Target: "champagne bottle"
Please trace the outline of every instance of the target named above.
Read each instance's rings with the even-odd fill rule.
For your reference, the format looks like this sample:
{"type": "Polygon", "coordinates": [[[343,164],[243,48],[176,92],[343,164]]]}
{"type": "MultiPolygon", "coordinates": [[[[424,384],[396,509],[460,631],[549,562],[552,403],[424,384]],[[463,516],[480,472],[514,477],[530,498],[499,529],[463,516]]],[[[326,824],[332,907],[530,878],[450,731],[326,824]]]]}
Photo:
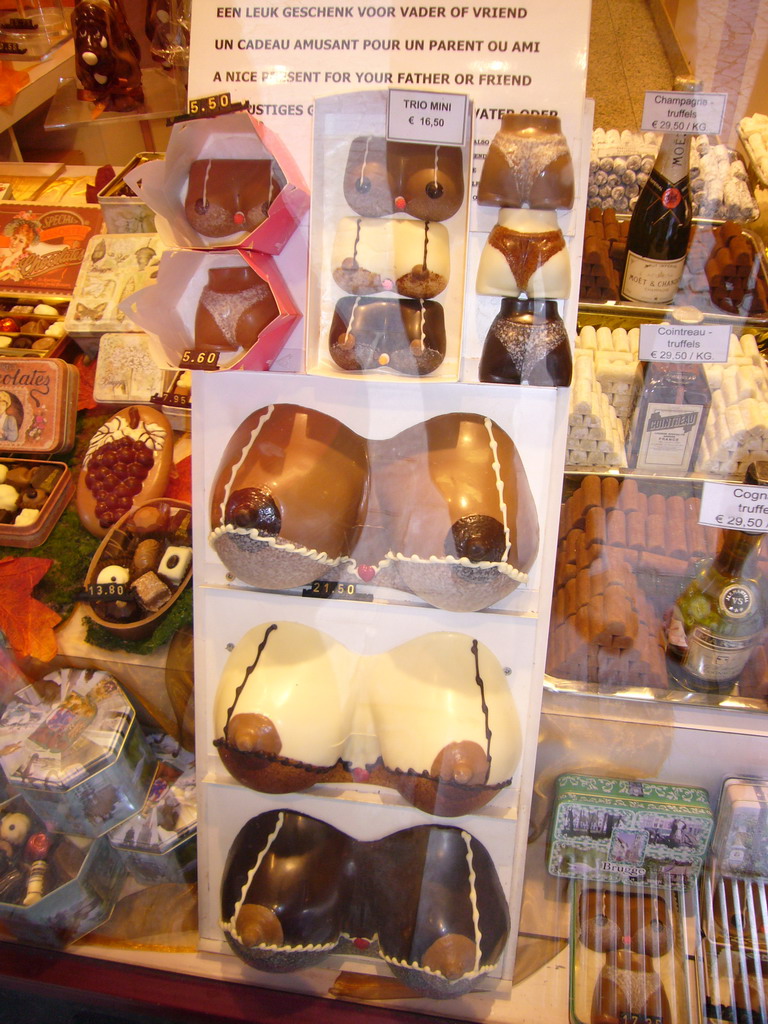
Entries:
{"type": "Polygon", "coordinates": [[[765,606],[757,575],[757,558],[763,535],[725,529],[719,551],[711,562],[703,567],[677,600],[672,610],[666,637],[666,651],[669,674],[673,681],[683,688],[694,692],[723,695],[730,693],[760,638],[765,624],[765,606]]]}
{"type": "MultiPolygon", "coordinates": [[[[622,299],[645,304],[670,304],[674,299],[683,272],[691,230],[692,216],[689,170],[690,133],[664,134],[654,166],[639,196],[631,216],[627,241],[627,254],[621,290],[622,299]]],[[[676,78],[674,91],[695,91],[697,85],[691,78],[676,78]]]]}

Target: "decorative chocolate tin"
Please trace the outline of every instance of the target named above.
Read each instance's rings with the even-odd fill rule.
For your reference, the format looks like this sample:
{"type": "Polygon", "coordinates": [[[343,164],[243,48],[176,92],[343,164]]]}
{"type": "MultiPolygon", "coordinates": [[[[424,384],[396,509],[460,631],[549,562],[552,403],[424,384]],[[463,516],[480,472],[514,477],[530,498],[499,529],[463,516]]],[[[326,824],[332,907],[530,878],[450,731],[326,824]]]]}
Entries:
{"type": "Polygon", "coordinates": [[[0,461],[0,545],[28,548],[36,547],[46,540],[74,492],[74,485],[68,465],[58,462],[38,462],[31,460],[8,459],[0,461]]]}
{"type": "Polygon", "coordinates": [[[79,378],[76,367],[59,359],[7,358],[0,361],[0,451],[37,455],[50,454],[67,450],[74,446],[79,378]]]}
{"type": "Polygon", "coordinates": [[[82,836],[98,837],[136,812],[144,804],[156,764],[139,727],[134,710],[115,679],[105,672],[91,669],[61,669],[20,690],[9,703],[0,719],[0,765],[14,788],[22,792],[30,807],[54,830],[82,836]]]}
{"type": "Polygon", "coordinates": [[[629,883],[671,885],[685,889],[693,886],[703,865],[712,829],[712,815],[707,791],[697,787],[573,774],[564,774],[557,779],[549,846],[548,870],[552,875],[596,881],[622,880],[629,883]]]}
{"type": "Polygon", "coordinates": [[[109,833],[109,842],[119,851],[130,874],[144,884],[195,881],[197,822],[194,755],[183,748],[168,735],[148,736],[150,746],[159,758],[150,790],[143,808],[109,833]]]}
{"type": "Polygon", "coordinates": [[[0,837],[9,830],[19,838],[17,842],[0,842],[0,921],[21,941],[56,947],[64,946],[104,923],[111,914],[125,877],[125,868],[106,838],[88,839],[52,833],[46,830],[45,824],[21,797],[16,797],[0,808],[0,837]]]}
{"type": "Polygon", "coordinates": [[[102,214],[98,208],[86,206],[71,207],[2,203],[0,207],[0,283],[6,283],[4,287],[19,293],[44,293],[61,296],[71,294],[77,281],[88,240],[102,228],[102,214]]]}
{"type": "Polygon", "coordinates": [[[758,878],[768,878],[768,780],[731,778],[724,781],[717,817],[712,849],[720,874],[727,877],[758,878]]]}

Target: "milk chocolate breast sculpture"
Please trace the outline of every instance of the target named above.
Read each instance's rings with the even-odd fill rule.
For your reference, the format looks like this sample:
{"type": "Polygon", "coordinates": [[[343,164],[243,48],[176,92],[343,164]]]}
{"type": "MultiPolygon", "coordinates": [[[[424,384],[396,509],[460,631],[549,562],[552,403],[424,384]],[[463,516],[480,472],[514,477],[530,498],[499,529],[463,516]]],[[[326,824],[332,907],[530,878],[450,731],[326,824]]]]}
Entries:
{"type": "Polygon", "coordinates": [[[431,300],[344,296],[336,304],[329,337],[329,350],[334,362],[344,370],[360,371],[387,366],[397,372],[413,376],[422,376],[430,373],[440,366],[445,356],[446,346],[445,320],[442,305],[431,300]]]}
{"type": "Polygon", "coordinates": [[[378,942],[379,954],[402,981],[423,994],[443,999],[468,992],[498,963],[509,935],[509,916],[503,891],[488,851],[466,831],[444,826],[419,826],[370,842],[359,841],[316,819],[284,810],[267,812],[249,821],[237,836],[227,858],[221,888],[222,927],[233,951],[250,965],[266,971],[286,971],[314,965],[335,949],[344,936],[378,942]]]}
{"type": "Polygon", "coordinates": [[[474,414],[450,413],[409,428],[390,441],[380,443],[375,447],[374,480],[379,502],[389,523],[390,554],[403,585],[434,606],[451,610],[480,610],[508,595],[524,579],[536,556],[539,532],[536,511],[522,462],[511,438],[489,418],[474,414]]]}
{"type": "Polygon", "coordinates": [[[279,309],[268,283],[248,265],[227,267],[214,267],[209,270],[208,281],[201,294],[195,317],[195,350],[205,352],[232,352],[249,349],[256,342],[261,331],[279,315],[279,309]]]}
{"type": "Polygon", "coordinates": [[[334,418],[318,411],[287,404],[264,407],[251,415],[237,428],[224,452],[214,484],[211,501],[211,541],[223,563],[239,580],[255,586],[284,589],[307,584],[350,555],[365,518],[368,494],[368,455],[365,441],[334,418]]]}
{"type": "Polygon", "coordinates": [[[227,770],[241,783],[264,792],[281,793],[301,790],[318,783],[347,777],[395,788],[413,805],[430,813],[452,816],[476,811],[510,783],[519,759],[521,743],[517,713],[500,663],[486,647],[464,634],[438,633],[421,636],[380,655],[358,656],[312,627],[290,622],[276,622],[253,628],[236,644],[219,683],[215,711],[216,745],[227,770]]]}
{"type": "Polygon", "coordinates": [[[559,118],[554,116],[514,114],[507,114],[502,119],[502,126],[492,141],[483,165],[478,192],[478,204],[510,208],[528,207],[543,210],[570,209],[574,200],[574,181],[572,161],[567,143],[562,133],[559,118]]]}
{"type": "Polygon", "coordinates": [[[445,221],[459,210],[464,198],[464,186],[461,148],[389,141],[377,136],[360,136],[351,143],[344,178],[344,195],[351,209],[363,217],[384,217],[400,211],[423,221],[445,221]]]}
{"type": "Polygon", "coordinates": [[[270,205],[285,184],[271,159],[200,159],[192,162],[184,205],[185,216],[196,232],[212,238],[221,238],[240,233],[248,233],[254,230],[266,219],[270,205]]]}

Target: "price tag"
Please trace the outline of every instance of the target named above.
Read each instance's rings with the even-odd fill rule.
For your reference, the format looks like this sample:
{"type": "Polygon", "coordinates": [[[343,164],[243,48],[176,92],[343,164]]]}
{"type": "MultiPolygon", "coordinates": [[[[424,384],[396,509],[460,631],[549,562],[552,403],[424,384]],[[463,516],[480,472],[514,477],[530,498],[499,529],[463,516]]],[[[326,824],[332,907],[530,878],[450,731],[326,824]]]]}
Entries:
{"type": "Polygon", "coordinates": [[[97,584],[87,584],[86,591],[87,599],[93,601],[110,601],[123,599],[129,595],[130,587],[128,584],[120,583],[97,584]]]}
{"type": "Polygon", "coordinates": [[[193,117],[215,116],[222,113],[227,112],[232,108],[231,95],[227,92],[200,98],[188,100],[188,114],[193,117]]]}
{"type": "Polygon", "coordinates": [[[660,324],[643,324],[640,328],[639,357],[641,361],[703,363],[727,362],[731,330],[730,325],[682,325],[664,323],[660,324]]]}
{"type": "Polygon", "coordinates": [[[0,42],[0,53],[9,54],[22,55],[27,52],[27,48],[21,46],[15,42],[0,42]]]}
{"type": "Polygon", "coordinates": [[[641,127],[642,131],[720,135],[728,93],[696,93],[671,91],[669,92],[645,92],[641,127]]]}
{"type": "Polygon", "coordinates": [[[358,600],[373,601],[373,594],[358,593],[356,584],[330,581],[316,580],[302,590],[301,596],[310,598],[327,599],[335,597],[354,598],[358,600]]]}
{"type": "Polygon", "coordinates": [[[391,89],[388,94],[387,127],[387,139],[394,141],[419,142],[460,146],[464,144],[467,106],[467,95],[399,90],[391,89]]]}
{"type": "Polygon", "coordinates": [[[206,352],[191,350],[184,350],[179,364],[181,368],[212,371],[218,369],[219,356],[219,352],[206,352]]]}
{"type": "Polygon", "coordinates": [[[744,483],[736,485],[728,483],[707,481],[703,484],[699,520],[700,525],[720,527],[726,529],[735,529],[752,533],[768,533],[768,487],[744,483]]]}

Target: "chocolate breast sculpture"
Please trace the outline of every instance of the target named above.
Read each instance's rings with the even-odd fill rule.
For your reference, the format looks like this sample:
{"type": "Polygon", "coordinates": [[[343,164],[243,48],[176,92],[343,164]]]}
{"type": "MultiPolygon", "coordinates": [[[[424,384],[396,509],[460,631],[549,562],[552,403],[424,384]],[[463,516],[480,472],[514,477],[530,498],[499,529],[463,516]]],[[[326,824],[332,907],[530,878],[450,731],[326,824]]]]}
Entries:
{"type": "Polygon", "coordinates": [[[391,439],[368,443],[327,414],[282,404],[259,410],[242,423],[226,448],[214,484],[211,507],[211,542],[225,566],[242,582],[270,589],[288,589],[306,584],[332,570],[366,582],[383,572],[382,584],[409,590],[430,604],[448,610],[475,611],[496,603],[525,581],[538,549],[538,520],[523,464],[509,435],[490,419],[476,414],[449,413],[411,427],[391,439]],[[376,494],[376,557],[357,568],[354,553],[368,513],[369,479],[376,494]]]}
{"type": "Polygon", "coordinates": [[[198,159],[191,164],[184,208],[186,218],[195,231],[207,237],[221,238],[253,231],[266,219],[271,204],[285,184],[275,163],[269,159],[198,159]]]}
{"type": "Polygon", "coordinates": [[[234,952],[250,966],[269,972],[291,971],[318,964],[348,938],[378,944],[378,953],[400,980],[424,995],[444,999],[467,993],[499,962],[510,930],[505,896],[487,849],[466,831],[446,826],[418,826],[369,842],[358,841],[319,820],[287,810],[277,810],[252,818],[237,835],[227,858],[221,888],[222,927],[234,952]]]}
{"type": "Polygon", "coordinates": [[[212,493],[211,506],[212,543],[223,563],[241,580],[255,586],[285,590],[309,583],[349,556],[365,518],[368,494],[368,456],[365,441],[338,421],[323,413],[292,405],[272,405],[256,411],[241,424],[226,447],[212,493]]]}
{"type": "Polygon", "coordinates": [[[282,793],[303,790],[317,783],[342,780],[367,781],[397,789],[411,804],[426,812],[454,816],[478,810],[510,783],[520,756],[521,741],[517,713],[501,664],[485,646],[459,633],[435,633],[414,639],[383,654],[360,656],[310,626],[288,622],[273,622],[253,628],[235,645],[220,680],[215,707],[216,745],[225,767],[239,782],[263,792],[282,793]]]}
{"type": "Polygon", "coordinates": [[[405,220],[345,217],[338,224],[331,258],[334,281],[342,290],[355,295],[365,295],[380,292],[395,292],[410,298],[430,299],[441,293],[447,285],[450,273],[450,247],[448,231],[442,224],[405,220]]]}
{"type": "Polygon", "coordinates": [[[592,1001],[591,1024],[621,1024],[628,1020],[646,1020],[667,1024],[671,1024],[672,1018],[668,997],[654,962],[668,953],[672,947],[672,927],[665,900],[658,894],[646,892],[624,892],[609,886],[601,889],[587,889],[582,893],[579,911],[580,934],[581,942],[593,951],[605,953],[605,962],[597,979],[592,1001]]]}
{"type": "Polygon", "coordinates": [[[429,300],[345,296],[337,301],[329,335],[329,351],[334,362],[343,369],[350,371],[366,370],[386,366],[401,373],[416,376],[426,375],[437,369],[444,359],[446,348],[446,335],[443,308],[439,303],[429,300]]]}
{"type": "Polygon", "coordinates": [[[423,221],[445,221],[460,209],[464,196],[462,153],[460,147],[389,141],[377,136],[360,136],[351,143],[344,178],[344,195],[351,209],[362,217],[382,217],[401,212],[423,221]]]}
{"type": "Polygon", "coordinates": [[[395,565],[400,584],[432,605],[449,610],[473,611],[485,608],[507,595],[525,578],[537,554],[539,530],[535,507],[522,463],[511,437],[489,418],[475,414],[449,413],[415,425],[375,449],[374,482],[379,504],[389,525],[389,561],[395,565]]]}
{"type": "Polygon", "coordinates": [[[210,352],[232,352],[249,349],[256,342],[261,331],[279,315],[279,309],[268,283],[248,265],[210,268],[208,275],[208,282],[201,293],[195,317],[195,351],[210,352]]]}
{"type": "Polygon", "coordinates": [[[78,0],[73,11],[72,24],[75,52],[75,64],[78,83],[77,97],[81,100],[103,104],[110,109],[120,111],[132,111],[144,103],[144,97],[141,80],[140,48],[130,30],[120,0],[78,0]]]}

